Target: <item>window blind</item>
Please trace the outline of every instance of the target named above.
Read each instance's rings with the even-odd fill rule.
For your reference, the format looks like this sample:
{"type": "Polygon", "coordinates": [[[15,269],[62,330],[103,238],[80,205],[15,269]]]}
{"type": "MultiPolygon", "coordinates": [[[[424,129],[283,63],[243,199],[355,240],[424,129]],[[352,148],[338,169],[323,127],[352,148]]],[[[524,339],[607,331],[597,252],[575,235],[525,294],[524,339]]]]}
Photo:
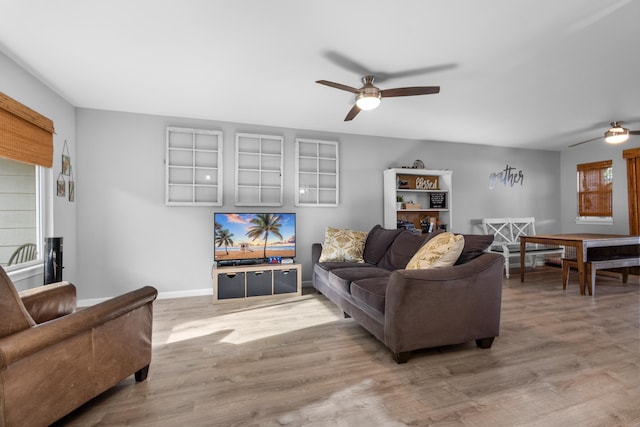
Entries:
{"type": "Polygon", "coordinates": [[[0,92],[0,156],[6,158],[26,163],[47,167],[51,167],[53,162],[53,137],[54,129],[53,122],[49,119],[0,92]]]}
{"type": "Polygon", "coordinates": [[[604,161],[577,165],[578,181],[578,205],[579,216],[604,217],[612,217],[612,160],[604,161]]]}

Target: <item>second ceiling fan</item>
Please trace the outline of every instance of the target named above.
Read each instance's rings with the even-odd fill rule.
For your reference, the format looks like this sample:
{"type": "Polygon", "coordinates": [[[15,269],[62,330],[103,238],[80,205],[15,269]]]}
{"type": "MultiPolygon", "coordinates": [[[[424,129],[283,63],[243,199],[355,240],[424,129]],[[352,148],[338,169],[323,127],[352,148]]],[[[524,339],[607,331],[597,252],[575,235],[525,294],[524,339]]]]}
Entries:
{"type": "Polygon", "coordinates": [[[602,138],[609,144],[617,144],[622,143],[627,141],[631,135],[640,135],[640,130],[630,130],[622,126],[623,123],[620,121],[614,121],[610,123],[610,127],[604,134],[604,135],[574,144],[570,145],[569,148],[573,147],[590,142],[598,140],[602,138]]]}
{"type": "Polygon", "coordinates": [[[373,84],[374,80],[374,76],[369,75],[362,78],[363,84],[362,88],[356,88],[346,85],[325,80],[318,80],[317,83],[353,93],[356,99],[355,105],[351,109],[346,116],[344,121],[352,121],[361,110],[370,110],[375,108],[380,104],[381,98],[422,95],[437,94],[440,90],[440,86],[424,86],[397,88],[387,89],[381,90],[373,84]]]}

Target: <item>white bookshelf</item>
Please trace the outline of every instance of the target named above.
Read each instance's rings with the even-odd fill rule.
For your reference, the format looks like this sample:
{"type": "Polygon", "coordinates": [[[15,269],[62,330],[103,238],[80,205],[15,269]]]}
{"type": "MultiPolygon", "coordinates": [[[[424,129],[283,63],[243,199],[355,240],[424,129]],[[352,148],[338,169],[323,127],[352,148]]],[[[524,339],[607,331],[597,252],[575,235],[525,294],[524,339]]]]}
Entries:
{"type": "Polygon", "coordinates": [[[446,170],[412,169],[406,168],[394,168],[383,171],[384,187],[384,228],[396,228],[399,220],[412,222],[417,230],[421,230],[420,221],[426,218],[435,218],[439,225],[446,225],[447,230],[451,231],[453,226],[452,221],[452,171],[446,170]],[[402,196],[404,200],[403,205],[398,207],[397,196],[402,196]],[[409,185],[402,185],[406,181],[409,185]],[[406,206],[411,201],[412,205],[406,206]]]}

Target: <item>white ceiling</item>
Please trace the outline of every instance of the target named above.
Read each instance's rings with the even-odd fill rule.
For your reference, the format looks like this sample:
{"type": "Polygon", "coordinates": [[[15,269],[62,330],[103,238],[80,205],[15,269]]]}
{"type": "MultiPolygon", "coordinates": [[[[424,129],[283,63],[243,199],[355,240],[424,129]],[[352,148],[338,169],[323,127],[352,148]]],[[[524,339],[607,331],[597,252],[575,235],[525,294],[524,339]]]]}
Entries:
{"type": "Polygon", "coordinates": [[[640,129],[640,1],[620,0],[402,0],[326,0],[313,2],[297,0],[100,0],[0,0],[0,49],[77,107],[188,117],[333,132],[540,149],[562,150],[571,144],[601,135],[612,120],[624,120],[631,129],[640,129]],[[354,102],[352,94],[314,83],[320,78],[360,88],[360,68],[379,75],[411,71],[409,75],[376,82],[380,88],[440,85],[441,94],[384,99],[379,109],[360,113],[353,122],[342,121],[354,102]]]}

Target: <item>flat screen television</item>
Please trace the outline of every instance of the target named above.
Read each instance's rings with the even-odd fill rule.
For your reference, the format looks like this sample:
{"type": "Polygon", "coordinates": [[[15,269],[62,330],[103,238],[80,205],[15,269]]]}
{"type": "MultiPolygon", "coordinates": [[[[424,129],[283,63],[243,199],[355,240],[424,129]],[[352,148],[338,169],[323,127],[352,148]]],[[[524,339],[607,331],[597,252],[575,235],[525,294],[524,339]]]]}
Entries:
{"type": "Polygon", "coordinates": [[[215,212],[214,217],[214,261],[219,264],[249,264],[259,262],[266,262],[272,257],[279,257],[283,259],[293,259],[296,254],[296,213],[219,213],[215,212]]]}

